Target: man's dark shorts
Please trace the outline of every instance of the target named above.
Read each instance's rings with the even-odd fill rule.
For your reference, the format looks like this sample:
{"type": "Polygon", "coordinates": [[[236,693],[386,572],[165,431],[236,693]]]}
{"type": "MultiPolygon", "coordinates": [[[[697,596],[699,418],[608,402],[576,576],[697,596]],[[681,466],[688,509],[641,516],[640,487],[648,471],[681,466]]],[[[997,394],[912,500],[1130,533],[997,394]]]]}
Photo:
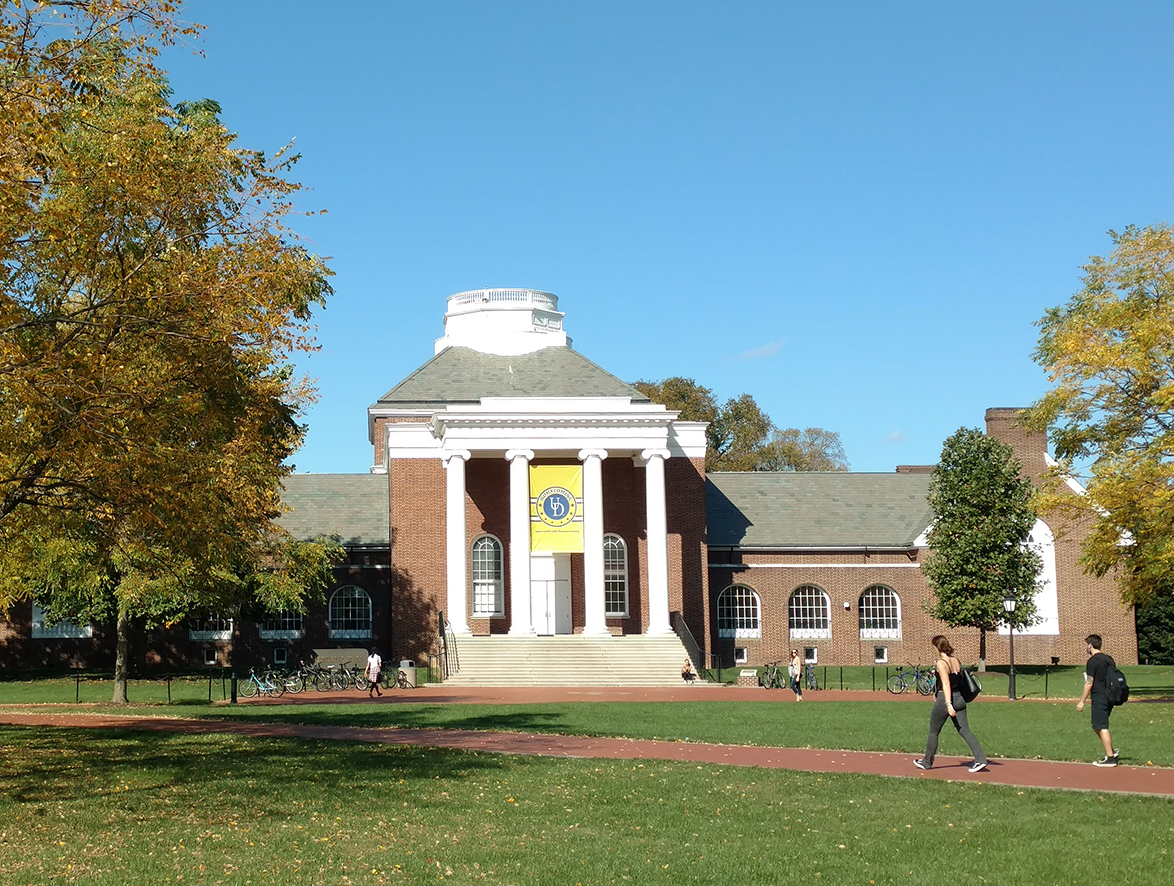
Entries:
{"type": "Polygon", "coordinates": [[[1091,711],[1091,723],[1093,730],[1098,731],[1109,729],[1109,718],[1112,707],[1105,695],[1095,695],[1090,699],[1091,711]]]}

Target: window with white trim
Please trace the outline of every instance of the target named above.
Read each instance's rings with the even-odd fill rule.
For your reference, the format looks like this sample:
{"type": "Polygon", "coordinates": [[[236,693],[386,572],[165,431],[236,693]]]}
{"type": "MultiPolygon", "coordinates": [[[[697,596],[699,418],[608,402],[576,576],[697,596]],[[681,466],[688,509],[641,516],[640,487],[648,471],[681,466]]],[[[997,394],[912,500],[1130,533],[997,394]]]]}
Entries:
{"type": "Polygon", "coordinates": [[[331,639],[370,639],[372,632],[372,605],[369,595],[362,589],[355,586],[343,586],[334,592],[330,600],[328,612],[329,624],[329,635],[331,639]]]}
{"type": "Polygon", "coordinates": [[[227,641],[232,639],[233,627],[233,620],[213,613],[203,616],[196,616],[188,618],[188,628],[189,640],[206,642],[211,641],[227,641]]]}
{"type": "Polygon", "coordinates": [[[823,590],[813,585],[802,585],[791,594],[788,606],[789,633],[792,638],[815,639],[826,639],[831,637],[830,624],[830,598],[823,590]]]}
{"type": "Polygon", "coordinates": [[[301,639],[303,628],[303,614],[296,611],[283,611],[278,613],[267,615],[258,627],[260,640],[286,640],[301,639]]]}
{"type": "Polygon", "coordinates": [[[718,637],[723,638],[761,638],[759,597],[753,589],[744,585],[732,585],[721,592],[717,601],[717,615],[718,637]]]}
{"type": "Polygon", "coordinates": [[[35,639],[75,639],[92,638],[93,632],[91,624],[79,625],[74,620],[64,619],[51,624],[47,622],[44,609],[35,600],[32,604],[31,637],[35,639]]]}
{"type": "Polygon", "coordinates": [[[499,617],[504,615],[503,547],[498,539],[489,535],[482,535],[474,541],[471,553],[471,564],[473,584],[473,608],[472,613],[474,617],[499,617]]]}
{"type": "Polygon", "coordinates": [[[886,585],[871,585],[862,592],[858,604],[859,626],[859,635],[861,639],[900,639],[901,632],[900,600],[895,591],[886,585]]]}
{"type": "Polygon", "coordinates": [[[626,544],[621,537],[615,534],[606,534],[603,541],[605,608],[605,617],[627,617],[629,613],[628,608],[628,573],[626,544]]]}

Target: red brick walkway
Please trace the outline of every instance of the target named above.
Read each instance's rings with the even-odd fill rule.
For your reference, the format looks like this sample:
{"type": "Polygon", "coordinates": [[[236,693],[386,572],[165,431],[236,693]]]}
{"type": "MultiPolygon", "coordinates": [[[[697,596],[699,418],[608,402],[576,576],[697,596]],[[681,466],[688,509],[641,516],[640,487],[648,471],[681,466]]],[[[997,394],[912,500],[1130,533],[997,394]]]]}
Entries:
{"type": "MultiPolygon", "coordinates": [[[[911,754],[737,746],[681,742],[452,730],[314,726],[290,724],[41,712],[35,714],[0,712],[0,722],[22,725],[97,728],[122,728],[191,733],[226,733],[257,736],[294,737],[464,749],[486,752],[561,757],[668,760],[700,764],[744,766],[819,772],[852,772],[887,776],[972,781],[1022,786],[1174,796],[1174,769],[1128,766],[1102,770],[1089,764],[1007,759],[992,760],[987,771],[973,775],[967,772],[968,758],[939,757],[932,772],[914,770],[911,754]]],[[[435,703],[525,704],[564,701],[668,701],[694,699],[794,703],[789,693],[744,688],[700,686],[696,687],[632,689],[614,687],[455,689],[447,687],[424,687],[417,690],[388,692],[374,704],[435,703]]],[[[894,698],[885,694],[830,692],[809,693],[804,703],[835,700],[877,700],[894,698]]],[[[353,702],[358,696],[354,692],[304,695],[282,699],[296,703],[353,702]]]]}

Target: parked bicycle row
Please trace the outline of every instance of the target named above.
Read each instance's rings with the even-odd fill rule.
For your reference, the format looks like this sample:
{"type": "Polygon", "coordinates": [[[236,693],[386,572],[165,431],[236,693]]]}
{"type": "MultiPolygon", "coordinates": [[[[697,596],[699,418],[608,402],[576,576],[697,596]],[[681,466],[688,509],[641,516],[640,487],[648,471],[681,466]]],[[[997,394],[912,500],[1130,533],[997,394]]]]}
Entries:
{"type": "MultiPolygon", "coordinates": [[[[910,663],[908,667],[898,666],[896,672],[888,677],[885,683],[887,691],[893,694],[899,694],[911,689],[924,696],[931,696],[936,692],[935,674],[933,669],[910,663]]],[[[765,665],[759,675],[759,684],[768,689],[786,689],[792,685],[787,662],[777,661],[765,665]]],[[[815,665],[809,663],[803,669],[803,677],[799,684],[801,689],[816,690],[820,689],[815,665]]]]}
{"type": "MultiPolygon", "coordinates": [[[[259,694],[270,697],[279,697],[287,693],[295,694],[312,689],[319,692],[355,690],[366,692],[373,688],[363,668],[347,664],[327,667],[302,661],[297,669],[267,669],[259,674],[255,669],[250,669],[249,675],[238,683],[238,694],[246,699],[259,694]]],[[[399,688],[403,689],[414,688],[404,669],[387,668],[379,673],[378,686],[385,689],[399,688]]]]}

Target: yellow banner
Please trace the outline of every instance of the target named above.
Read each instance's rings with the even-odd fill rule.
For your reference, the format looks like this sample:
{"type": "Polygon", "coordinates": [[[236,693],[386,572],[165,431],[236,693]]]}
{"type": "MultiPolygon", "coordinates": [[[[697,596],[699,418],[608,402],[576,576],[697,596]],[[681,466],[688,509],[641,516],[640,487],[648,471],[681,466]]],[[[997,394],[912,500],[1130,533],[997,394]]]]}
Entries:
{"type": "Polygon", "coordinates": [[[531,551],[540,552],[583,553],[582,480],[582,466],[538,465],[530,467],[530,481],[531,551]]]}

